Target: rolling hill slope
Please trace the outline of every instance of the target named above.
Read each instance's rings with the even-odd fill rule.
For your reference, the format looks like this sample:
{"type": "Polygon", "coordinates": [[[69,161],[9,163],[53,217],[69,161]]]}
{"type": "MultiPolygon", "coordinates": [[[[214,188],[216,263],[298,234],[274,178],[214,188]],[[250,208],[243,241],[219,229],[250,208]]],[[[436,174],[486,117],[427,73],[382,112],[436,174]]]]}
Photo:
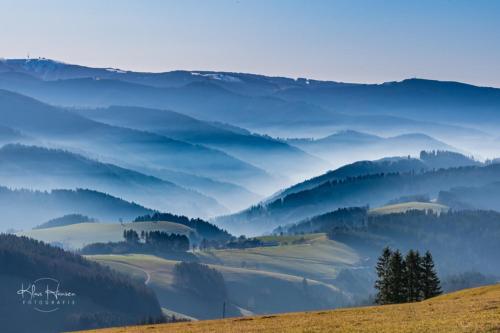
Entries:
{"type": "Polygon", "coordinates": [[[0,234],[0,265],[2,269],[0,276],[0,312],[0,326],[3,332],[27,333],[35,330],[42,333],[48,333],[91,328],[140,323],[144,318],[151,317],[157,318],[162,314],[156,295],[144,285],[88,260],[78,255],[28,238],[5,234],[0,234]],[[26,293],[15,292],[20,286],[26,293]],[[33,293],[28,296],[29,289],[33,293]]]}
{"type": "Polygon", "coordinates": [[[329,212],[337,208],[359,206],[366,206],[375,207],[384,205],[389,201],[404,196],[423,194],[434,198],[441,191],[460,186],[480,186],[500,181],[500,165],[493,164],[481,167],[474,166],[435,170],[424,172],[409,171],[405,173],[376,173],[325,182],[312,188],[289,194],[280,196],[236,214],[218,218],[217,222],[234,233],[240,232],[252,235],[260,232],[269,231],[280,224],[293,223],[309,217],[329,212]]]}
{"type": "Polygon", "coordinates": [[[326,182],[372,174],[402,172],[418,172],[426,170],[467,166],[481,166],[482,163],[474,160],[469,157],[455,152],[445,151],[437,151],[431,152],[421,151],[418,158],[396,157],[379,159],[374,161],[364,160],[348,164],[287,188],[275,195],[270,199],[281,198],[287,195],[316,187],[326,182]]]}
{"type": "Polygon", "coordinates": [[[91,243],[104,242],[102,243],[123,241],[123,230],[135,230],[139,234],[143,231],[161,231],[169,233],[173,233],[187,235],[195,231],[188,227],[177,223],[167,222],[142,222],[140,223],[81,223],[58,227],[36,229],[17,233],[18,236],[25,236],[48,243],[57,243],[67,249],[75,250],[91,243]]]}
{"type": "Polygon", "coordinates": [[[306,173],[310,175],[323,171],[327,167],[327,163],[298,149],[283,142],[270,137],[253,134],[243,129],[229,129],[214,123],[198,120],[172,111],[133,107],[113,106],[105,109],[79,110],[80,114],[94,120],[112,125],[137,129],[155,133],[172,138],[217,149],[257,166],[274,174],[295,178],[299,175],[306,173]],[[283,169],[283,164],[289,165],[283,169]]]}
{"type": "Polygon", "coordinates": [[[193,191],[187,190],[172,183],[134,171],[88,159],[80,155],[61,150],[48,149],[34,146],[14,145],[6,145],[0,149],[0,184],[16,188],[30,188],[40,190],[50,190],[56,188],[89,188],[104,192],[160,210],[196,216],[212,216],[224,211],[223,207],[215,200],[193,191]]]}
{"type": "MultiPolygon", "coordinates": [[[[228,309],[232,309],[227,316],[238,316],[251,313],[273,313],[287,311],[294,311],[291,309],[305,309],[334,307],[347,304],[350,299],[332,285],[308,279],[309,295],[304,294],[303,277],[252,269],[211,264],[210,267],[214,268],[223,274],[228,292],[228,309]]],[[[88,256],[87,258],[108,266],[147,282],[157,295],[162,307],[196,318],[217,318],[220,314],[222,304],[210,301],[185,292],[175,284],[173,269],[178,261],[168,260],[153,256],[131,254],[133,255],[106,255],[88,256]]]]}
{"type": "Polygon", "coordinates": [[[457,149],[452,147],[445,143],[427,135],[419,133],[410,133],[386,138],[354,131],[341,131],[324,138],[316,139],[292,139],[287,142],[304,150],[310,153],[325,159],[339,166],[361,160],[374,160],[382,158],[386,156],[400,156],[417,155],[424,150],[428,151],[435,150],[457,151],[457,149]]]}
{"type": "Polygon", "coordinates": [[[238,183],[243,183],[253,185],[260,182],[266,183],[272,181],[271,177],[260,169],[217,150],[206,147],[168,138],[157,134],[111,126],[88,119],[71,112],[42,103],[31,98],[7,91],[0,90],[0,125],[4,125],[53,144],[69,147],[74,150],[86,152],[92,156],[97,156],[101,159],[113,160],[127,165],[138,166],[147,165],[151,168],[166,168],[179,171],[192,173],[212,178],[238,183]]]}
{"type": "Polygon", "coordinates": [[[81,189],[71,190],[57,189],[47,192],[43,192],[26,190],[13,190],[0,186],[0,208],[2,212],[2,219],[0,222],[0,230],[4,231],[8,229],[12,229],[16,230],[30,228],[45,222],[50,219],[56,218],[64,215],[77,213],[95,217],[100,220],[118,222],[119,219],[132,220],[138,216],[152,213],[152,210],[144,207],[104,193],[91,190],[81,189]]]}
{"type": "Polygon", "coordinates": [[[341,333],[356,332],[410,333],[419,332],[437,333],[442,332],[456,333],[475,332],[497,332],[500,326],[500,284],[485,287],[463,290],[417,303],[356,308],[327,311],[242,318],[184,323],[116,328],[88,332],[117,333],[139,333],[144,332],[163,333],[240,332],[337,332],[341,333]]]}

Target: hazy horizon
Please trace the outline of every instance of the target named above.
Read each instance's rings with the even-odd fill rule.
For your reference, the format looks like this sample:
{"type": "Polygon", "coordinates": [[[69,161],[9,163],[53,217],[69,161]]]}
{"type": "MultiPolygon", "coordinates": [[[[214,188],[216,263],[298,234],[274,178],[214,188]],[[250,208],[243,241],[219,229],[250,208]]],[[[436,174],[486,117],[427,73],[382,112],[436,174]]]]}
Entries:
{"type": "Polygon", "coordinates": [[[471,3],[466,1],[443,2],[423,1],[411,4],[391,1],[380,4],[367,1],[272,1],[222,0],[210,3],[191,1],[149,1],[147,6],[136,0],[102,2],[98,1],[70,2],[51,0],[42,2],[2,0],[3,9],[0,15],[0,29],[12,32],[1,37],[0,55],[7,58],[43,57],[91,67],[110,67],[143,72],[162,72],[176,70],[201,70],[252,73],[273,76],[360,83],[382,83],[414,77],[446,81],[457,81],[483,86],[500,87],[500,67],[496,61],[500,56],[500,49],[495,32],[500,30],[500,24],[495,16],[499,9],[500,3],[485,1],[471,3]]]}

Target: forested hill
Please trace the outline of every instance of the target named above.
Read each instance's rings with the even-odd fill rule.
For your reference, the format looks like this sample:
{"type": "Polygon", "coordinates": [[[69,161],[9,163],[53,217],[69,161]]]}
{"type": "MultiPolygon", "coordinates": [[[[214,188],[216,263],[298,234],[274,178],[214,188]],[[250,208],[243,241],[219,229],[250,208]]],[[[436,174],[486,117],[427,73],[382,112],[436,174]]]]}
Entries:
{"type": "Polygon", "coordinates": [[[129,221],[140,215],[148,214],[154,211],[139,205],[101,192],[85,189],[68,190],[66,189],[57,189],[50,191],[32,191],[24,189],[14,190],[0,186],[0,207],[3,218],[0,222],[0,230],[5,230],[12,228],[16,230],[30,228],[34,227],[51,219],[68,214],[78,213],[94,217],[102,221],[109,222],[117,222],[121,219],[129,221]]]}
{"type": "Polygon", "coordinates": [[[230,230],[241,230],[249,232],[269,231],[280,224],[294,223],[303,219],[331,211],[337,208],[368,205],[372,207],[380,206],[396,198],[418,194],[425,194],[435,198],[440,191],[459,186],[480,186],[500,181],[500,164],[492,164],[483,167],[475,166],[434,170],[420,173],[412,171],[403,173],[380,173],[329,181],[310,189],[290,194],[276,200],[252,207],[240,213],[221,218],[217,220],[230,230]]]}
{"type": "Polygon", "coordinates": [[[500,213],[492,211],[471,210],[443,212],[439,214],[430,212],[413,210],[402,213],[379,215],[372,214],[367,216],[363,226],[344,227],[332,225],[331,227],[323,226],[324,230],[328,233],[329,238],[346,244],[371,258],[375,259],[385,246],[396,248],[406,251],[410,249],[417,249],[422,253],[428,250],[432,252],[441,276],[471,271],[481,272],[485,274],[500,275],[500,269],[497,264],[497,257],[500,250],[500,213]]]}
{"type": "Polygon", "coordinates": [[[360,161],[346,165],[318,176],[292,186],[284,190],[271,199],[282,198],[287,195],[309,189],[330,181],[341,180],[347,178],[372,174],[402,172],[421,172],[436,169],[466,166],[481,166],[482,163],[462,154],[449,151],[420,151],[419,158],[405,157],[397,157],[387,158],[371,161],[360,161]]]}
{"type": "MultiPolygon", "coordinates": [[[[150,318],[161,319],[161,309],[154,293],[141,282],[137,282],[77,255],[28,238],[11,235],[0,234],[0,265],[2,274],[0,276],[0,325],[2,332],[35,332],[45,333],[140,323],[150,318]],[[59,296],[59,301],[65,300],[70,303],[42,305],[35,306],[36,294],[32,300],[32,304],[23,303],[23,296],[26,302],[30,296],[26,293],[22,295],[15,292],[26,288],[33,283],[36,287],[36,292],[43,292],[48,285],[52,291],[58,286],[52,287],[53,282],[59,283],[59,292],[75,294],[71,296],[59,296]],[[44,278],[52,279],[43,283],[34,281],[44,278]]],[[[53,296],[49,296],[50,301],[55,300],[53,296]]]]}
{"type": "Polygon", "coordinates": [[[163,221],[172,222],[184,225],[193,229],[197,231],[200,235],[200,236],[209,240],[229,240],[232,236],[227,231],[220,228],[216,225],[201,219],[197,218],[193,219],[185,216],[166,213],[155,212],[155,213],[137,217],[133,222],[142,222],[163,221]]]}

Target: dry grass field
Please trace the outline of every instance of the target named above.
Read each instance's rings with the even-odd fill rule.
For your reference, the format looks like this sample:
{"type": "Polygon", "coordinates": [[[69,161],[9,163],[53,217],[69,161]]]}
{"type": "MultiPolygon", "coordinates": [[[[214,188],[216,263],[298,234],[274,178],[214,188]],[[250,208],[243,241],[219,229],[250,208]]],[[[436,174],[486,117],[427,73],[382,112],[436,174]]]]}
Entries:
{"type": "Polygon", "coordinates": [[[234,318],[222,320],[216,320],[182,323],[115,328],[86,332],[113,333],[210,333],[257,332],[344,332],[396,333],[423,332],[427,333],[484,332],[500,332],[500,284],[497,285],[465,290],[442,296],[424,302],[409,304],[365,307],[317,312],[295,313],[266,316],[234,318]]]}
{"type": "Polygon", "coordinates": [[[450,209],[447,206],[435,203],[417,202],[405,202],[407,203],[402,203],[390,205],[382,206],[384,207],[375,208],[370,210],[370,214],[377,215],[382,215],[398,213],[403,213],[412,210],[419,210],[432,211],[435,213],[439,214],[443,212],[446,212],[450,209]]]}

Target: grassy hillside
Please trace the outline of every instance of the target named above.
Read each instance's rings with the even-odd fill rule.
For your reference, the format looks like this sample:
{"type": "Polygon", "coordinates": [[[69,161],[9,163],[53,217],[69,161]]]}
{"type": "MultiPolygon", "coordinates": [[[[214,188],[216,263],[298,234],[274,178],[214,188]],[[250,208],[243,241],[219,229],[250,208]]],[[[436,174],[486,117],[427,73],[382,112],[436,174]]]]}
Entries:
{"type": "Polygon", "coordinates": [[[352,332],[375,332],[384,333],[425,332],[429,333],[438,332],[500,332],[500,284],[478,288],[465,290],[442,296],[419,303],[368,307],[304,313],[294,313],[275,316],[267,316],[173,324],[109,329],[100,331],[110,333],[133,333],[148,332],[152,333],[197,332],[352,332]]]}
{"type": "Polygon", "coordinates": [[[324,234],[311,234],[296,236],[268,236],[260,238],[266,242],[278,242],[283,245],[242,249],[228,249],[200,252],[198,256],[202,262],[212,264],[261,270],[292,275],[325,281],[332,281],[342,268],[350,268],[356,266],[361,259],[354,250],[343,244],[327,239],[324,234]]]}
{"type": "MultiPolygon", "coordinates": [[[[307,280],[307,287],[304,288],[302,277],[259,270],[217,265],[209,265],[223,274],[228,292],[227,316],[238,316],[265,313],[272,313],[298,311],[312,309],[324,309],[347,304],[349,299],[333,285],[310,279],[307,280]]],[[[184,290],[175,284],[174,273],[174,266],[179,262],[148,255],[137,255],[105,255],[89,256],[86,257],[143,281],[154,290],[162,307],[181,314],[200,319],[218,318],[221,314],[222,304],[205,299],[184,290]]]]}
{"type": "Polygon", "coordinates": [[[59,227],[32,230],[18,233],[21,236],[25,236],[49,243],[57,242],[61,244],[66,248],[73,249],[77,249],[87,244],[99,242],[114,242],[123,240],[123,231],[126,229],[132,229],[136,231],[140,234],[141,230],[148,231],[164,231],[170,233],[184,234],[187,235],[195,230],[180,224],[168,222],[142,222],[140,223],[126,223],[122,224],[114,223],[82,223],[59,227]]]}
{"type": "Polygon", "coordinates": [[[432,211],[436,213],[447,212],[450,209],[447,206],[435,203],[417,202],[408,202],[406,203],[402,203],[384,206],[372,209],[368,212],[371,214],[380,215],[398,213],[403,213],[411,210],[415,210],[432,211]]]}

